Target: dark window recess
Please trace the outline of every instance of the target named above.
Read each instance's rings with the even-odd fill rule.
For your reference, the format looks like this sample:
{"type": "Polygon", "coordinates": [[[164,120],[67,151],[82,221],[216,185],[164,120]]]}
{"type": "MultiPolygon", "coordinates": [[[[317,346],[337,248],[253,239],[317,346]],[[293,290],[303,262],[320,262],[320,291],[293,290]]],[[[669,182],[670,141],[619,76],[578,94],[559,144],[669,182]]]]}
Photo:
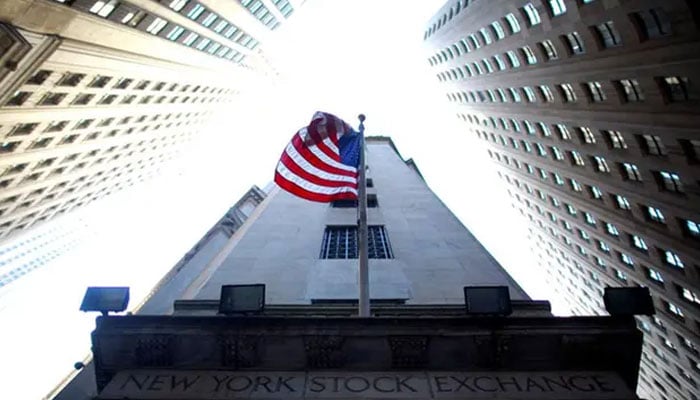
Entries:
{"type": "MultiPolygon", "coordinates": [[[[337,208],[354,208],[358,207],[358,200],[336,200],[331,203],[332,207],[337,208]]],[[[377,197],[378,196],[370,194],[371,195],[367,195],[367,208],[375,208],[378,206],[377,197]]]]}
{"type": "Polygon", "coordinates": [[[92,119],[81,119],[74,127],[74,129],[84,129],[88,127],[94,120],[92,119]]]}
{"type": "Polygon", "coordinates": [[[609,21],[601,24],[597,25],[594,29],[603,48],[609,48],[621,45],[622,40],[614,25],[613,21],[609,21]]]}
{"type": "Polygon", "coordinates": [[[85,74],[75,73],[66,73],[62,78],[57,84],[57,86],[61,86],[74,87],[78,85],[85,77],[85,74]]]}
{"type": "Polygon", "coordinates": [[[110,94],[103,96],[98,102],[98,104],[102,105],[109,104],[113,103],[116,98],[117,98],[117,95],[111,94],[110,94]]]}
{"type": "Polygon", "coordinates": [[[562,36],[568,45],[568,49],[571,55],[576,55],[585,53],[585,48],[582,40],[578,32],[572,32],[562,36]]]}
{"type": "Polygon", "coordinates": [[[373,182],[374,181],[370,178],[367,178],[366,181],[366,187],[374,187],[373,182]]]}
{"type": "Polygon", "coordinates": [[[47,78],[51,75],[51,71],[45,70],[38,70],[32,77],[27,80],[26,84],[39,85],[46,81],[47,78]]]}
{"type": "Polygon", "coordinates": [[[138,25],[142,21],[146,15],[145,11],[138,8],[129,4],[119,3],[113,11],[109,15],[107,19],[129,26],[134,27],[138,25]]]}
{"type": "Polygon", "coordinates": [[[45,128],[44,132],[57,132],[61,131],[68,125],[69,121],[65,120],[67,121],[62,121],[52,122],[45,128]]]}
{"type": "Polygon", "coordinates": [[[688,77],[672,76],[671,77],[657,78],[661,85],[665,98],[667,102],[683,102],[689,100],[689,89],[690,87],[688,77]]]}
{"type": "Polygon", "coordinates": [[[87,105],[95,95],[88,93],[81,93],[76,96],[72,103],[74,105],[87,105]]]}
{"type": "Polygon", "coordinates": [[[635,22],[642,40],[648,40],[670,35],[671,31],[671,26],[669,17],[662,8],[654,8],[652,9],[638,12],[631,15],[632,20],[635,22]]]}
{"type": "Polygon", "coordinates": [[[16,141],[12,142],[0,142],[0,154],[13,152],[19,145],[22,142],[16,141]]]}
{"type": "Polygon", "coordinates": [[[687,158],[688,164],[696,164],[700,163],[700,140],[688,140],[682,139],[684,140],[678,140],[687,158]]]}
{"type": "Polygon", "coordinates": [[[126,89],[133,81],[132,79],[124,78],[123,78],[119,80],[114,87],[116,89],[126,89]]]}
{"type": "Polygon", "coordinates": [[[666,149],[660,137],[655,135],[645,134],[638,137],[640,143],[640,147],[643,149],[646,154],[650,155],[663,156],[667,154],[666,149]]]}
{"type": "MultiPolygon", "coordinates": [[[[325,229],[320,257],[322,259],[353,259],[358,258],[358,232],[356,226],[329,226],[325,229]]],[[[383,226],[368,226],[368,257],[375,259],[386,259],[393,258],[393,256],[387,235],[383,226]]]]}
{"type": "Polygon", "coordinates": [[[42,99],[39,103],[39,105],[57,105],[66,97],[66,93],[48,93],[42,99]]]}
{"type": "Polygon", "coordinates": [[[7,106],[20,106],[22,105],[28,100],[32,93],[30,92],[22,91],[18,91],[14,93],[14,94],[6,103],[7,106]]]}
{"type": "Polygon", "coordinates": [[[104,88],[112,78],[112,77],[108,76],[104,76],[98,75],[92,81],[89,85],[89,87],[94,88],[104,88]]]}
{"type": "Polygon", "coordinates": [[[27,135],[33,132],[33,131],[38,125],[38,123],[22,123],[14,126],[14,127],[8,136],[16,136],[27,135]]]}
{"type": "Polygon", "coordinates": [[[151,82],[147,80],[142,80],[144,81],[139,82],[137,86],[134,88],[137,90],[145,90],[146,88],[151,82]]]}
{"type": "Polygon", "coordinates": [[[37,140],[31,143],[30,148],[34,149],[35,148],[43,148],[47,146],[51,142],[52,138],[42,138],[44,139],[37,140]]]}

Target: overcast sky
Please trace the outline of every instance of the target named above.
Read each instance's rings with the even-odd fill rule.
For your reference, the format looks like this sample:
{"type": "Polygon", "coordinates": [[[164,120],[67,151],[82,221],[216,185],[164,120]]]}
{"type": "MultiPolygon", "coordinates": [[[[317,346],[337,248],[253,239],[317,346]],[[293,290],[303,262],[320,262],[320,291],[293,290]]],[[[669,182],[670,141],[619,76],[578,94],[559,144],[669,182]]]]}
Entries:
{"type": "Polygon", "coordinates": [[[404,157],[414,159],[430,187],[483,243],[533,298],[544,299],[550,296],[523,240],[525,229],[513,209],[491,163],[440,90],[438,82],[428,68],[422,34],[427,21],[444,2],[440,0],[309,0],[276,33],[277,39],[263,46],[281,74],[278,82],[259,82],[206,130],[206,141],[192,146],[190,155],[174,170],[154,182],[92,205],[81,214],[92,222],[80,248],[3,290],[0,301],[13,306],[0,309],[0,376],[8,377],[0,387],[0,399],[39,399],[66,375],[74,362],[83,359],[90,350],[90,333],[96,316],[77,312],[86,285],[127,285],[132,287],[131,307],[137,306],[140,299],[253,183],[263,187],[271,181],[277,160],[295,131],[307,123],[316,109],[333,113],[356,126],[358,113],[366,113],[367,134],[391,136],[404,157]]]}

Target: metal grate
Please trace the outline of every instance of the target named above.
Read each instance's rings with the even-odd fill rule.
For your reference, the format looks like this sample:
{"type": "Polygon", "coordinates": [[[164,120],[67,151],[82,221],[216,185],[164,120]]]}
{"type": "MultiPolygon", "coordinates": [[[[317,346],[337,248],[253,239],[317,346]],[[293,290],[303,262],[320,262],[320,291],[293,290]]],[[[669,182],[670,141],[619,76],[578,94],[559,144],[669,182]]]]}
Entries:
{"type": "MultiPolygon", "coordinates": [[[[331,203],[332,208],[358,208],[358,200],[336,200],[331,203]]],[[[373,194],[369,194],[367,197],[367,208],[376,208],[378,205],[377,196],[373,194]]]]}
{"type": "MultiPolygon", "coordinates": [[[[358,258],[358,235],[356,226],[329,226],[325,229],[320,258],[323,259],[354,259],[358,258]]],[[[393,257],[387,234],[383,226],[368,226],[368,257],[376,259],[389,259],[393,257]]]]}

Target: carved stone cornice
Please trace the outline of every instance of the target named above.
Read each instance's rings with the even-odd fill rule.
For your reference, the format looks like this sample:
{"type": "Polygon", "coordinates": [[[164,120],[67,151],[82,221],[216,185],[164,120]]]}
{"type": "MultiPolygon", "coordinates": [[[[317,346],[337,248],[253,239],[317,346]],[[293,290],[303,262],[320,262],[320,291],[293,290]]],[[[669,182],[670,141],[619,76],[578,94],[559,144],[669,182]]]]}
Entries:
{"type": "Polygon", "coordinates": [[[428,352],[429,336],[390,336],[388,339],[391,352],[392,368],[400,369],[404,368],[419,369],[427,367],[428,359],[428,352]]]}
{"type": "Polygon", "coordinates": [[[221,347],[221,365],[228,368],[233,369],[249,368],[257,366],[259,361],[259,344],[262,339],[260,336],[252,336],[248,335],[240,336],[220,336],[218,340],[221,347]]]}
{"type": "Polygon", "coordinates": [[[319,335],[315,336],[304,336],[304,346],[306,357],[306,362],[309,369],[338,368],[344,366],[345,357],[342,350],[344,338],[340,336],[324,336],[319,335]]]}
{"type": "Polygon", "coordinates": [[[98,376],[108,377],[119,371],[159,367],[181,370],[223,370],[302,371],[331,369],[353,371],[423,370],[446,371],[485,371],[576,370],[584,365],[586,371],[614,371],[632,387],[636,386],[642,339],[633,318],[591,317],[556,318],[552,317],[502,318],[397,317],[365,318],[341,317],[273,317],[262,316],[210,317],[146,316],[99,316],[97,327],[93,334],[93,352],[98,376]]]}
{"type": "Polygon", "coordinates": [[[134,356],[136,363],[139,367],[163,367],[172,365],[175,336],[170,334],[156,334],[154,335],[145,335],[139,338],[134,349],[134,356]]]}

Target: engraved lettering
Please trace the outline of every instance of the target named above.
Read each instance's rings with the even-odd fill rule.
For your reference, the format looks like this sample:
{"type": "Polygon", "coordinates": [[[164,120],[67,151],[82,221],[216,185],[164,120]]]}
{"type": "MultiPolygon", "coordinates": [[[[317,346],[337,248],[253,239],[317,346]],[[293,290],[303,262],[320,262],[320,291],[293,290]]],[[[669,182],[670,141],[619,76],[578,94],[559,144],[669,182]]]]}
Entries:
{"type": "Polygon", "coordinates": [[[532,387],[537,387],[540,391],[544,392],[548,391],[546,389],[536,382],[533,378],[527,377],[526,382],[527,382],[526,391],[526,392],[530,392],[532,387]]]}
{"type": "Polygon", "coordinates": [[[234,376],[227,381],[226,385],[227,389],[231,391],[238,392],[246,390],[254,383],[249,377],[245,376],[234,376]],[[237,386],[233,383],[237,380],[241,380],[244,385],[242,386],[237,386]]]}
{"type": "Polygon", "coordinates": [[[213,377],[216,383],[216,386],[214,390],[212,390],[218,392],[221,388],[222,383],[224,383],[229,379],[229,375],[225,375],[222,377],[221,378],[216,375],[213,375],[213,377]]]}
{"type": "Polygon", "coordinates": [[[287,388],[289,392],[295,392],[295,391],[293,387],[289,385],[289,381],[293,380],[295,378],[293,377],[288,377],[284,379],[282,377],[278,377],[277,383],[275,388],[275,392],[280,392],[280,391],[282,387],[283,386],[287,388]]]}
{"type": "Polygon", "coordinates": [[[588,374],[565,371],[558,373],[551,371],[533,372],[457,372],[453,374],[436,371],[409,371],[363,372],[339,371],[337,376],[325,375],[329,373],[270,371],[181,371],[159,374],[157,370],[147,371],[121,372],[106,388],[110,396],[138,396],[138,392],[151,393],[151,397],[168,397],[168,393],[178,396],[199,398],[208,392],[209,396],[232,398],[266,397],[303,392],[307,395],[320,399],[332,397],[371,397],[378,398],[418,395],[444,397],[446,393],[455,393],[459,397],[519,396],[517,392],[539,394],[544,396],[563,395],[574,393],[619,393],[619,379],[615,375],[601,372],[588,374]]]}
{"type": "Polygon", "coordinates": [[[597,384],[600,391],[605,392],[613,392],[616,390],[615,389],[609,386],[609,382],[603,381],[604,377],[603,377],[596,375],[592,375],[592,380],[597,384]]]}
{"type": "Polygon", "coordinates": [[[454,389],[454,393],[459,391],[463,388],[465,388],[472,392],[476,392],[476,390],[472,387],[471,387],[467,384],[469,379],[469,377],[464,377],[464,380],[458,378],[460,377],[450,376],[450,378],[454,381],[458,383],[458,386],[454,389]]]}
{"type": "Polygon", "coordinates": [[[322,377],[313,377],[311,380],[311,385],[309,388],[310,391],[316,393],[324,391],[326,388],[326,386],[324,382],[322,377]]]}
{"type": "Polygon", "coordinates": [[[394,392],[399,389],[397,388],[393,388],[392,389],[391,384],[393,380],[392,377],[386,376],[381,376],[374,379],[373,384],[374,389],[382,393],[389,393],[394,392]],[[390,381],[388,385],[384,385],[384,387],[380,386],[380,382],[383,381],[388,381],[386,380],[390,381]]]}
{"type": "Polygon", "coordinates": [[[336,393],[339,391],[339,382],[341,378],[341,377],[334,376],[329,378],[333,379],[333,392],[336,393]]]}
{"type": "Polygon", "coordinates": [[[589,383],[588,385],[583,387],[579,386],[580,385],[575,382],[578,380],[587,380],[587,378],[582,376],[573,376],[568,379],[568,383],[575,389],[580,391],[587,392],[593,391],[595,390],[595,386],[594,385],[589,383]]]}
{"type": "Polygon", "coordinates": [[[445,381],[449,378],[446,376],[435,376],[434,378],[436,387],[438,392],[449,392],[453,391],[449,388],[448,382],[445,381]]]}
{"type": "Polygon", "coordinates": [[[129,374],[129,376],[122,386],[121,385],[120,390],[124,389],[130,382],[134,382],[133,383],[139,390],[143,390],[143,389],[149,378],[149,376],[143,377],[143,381],[139,381],[136,376],[132,375],[134,374],[129,374]]]}
{"type": "Polygon", "coordinates": [[[255,380],[255,385],[253,389],[253,392],[257,392],[261,386],[265,388],[265,389],[268,393],[272,393],[272,391],[268,386],[271,382],[270,378],[266,376],[257,376],[255,380]]]}
{"type": "Polygon", "coordinates": [[[479,382],[482,380],[487,380],[492,381],[493,379],[492,377],[484,376],[478,376],[480,377],[475,377],[473,380],[473,385],[479,390],[485,392],[494,392],[498,390],[495,386],[495,385],[488,388],[482,387],[479,382]]]}
{"type": "Polygon", "coordinates": [[[350,377],[346,379],[344,385],[345,389],[351,392],[356,393],[366,391],[370,386],[369,382],[363,377],[359,377],[353,376],[355,377],[350,377]],[[355,387],[350,383],[354,381],[359,382],[359,386],[354,384],[355,387]]]}
{"type": "Polygon", "coordinates": [[[182,386],[181,391],[186,391],[199,380],[200,376],[198,374],[194,379],[190,381],[190,377],[186,376],[178,378],[175,376],[171,376],[171,384],[170,386],[173,391],[178,389],[182,386]]]}
{"type": "Polygon", "coordinates": [[[157,375],[152,379],[151,383],[147,389],[147,390],[152,391],[159,391],[163,389],[163,385],[165,382],[166,375],[157,375]]]}
{"type": "Polygon", "coordinates": [[[403,392],[402,387],[404,387],[409,390],[407,391],[413,392],[417,392],[417,390],[411,386],[406,382],[412,378],[412,376],[411,376],[401,379],[398,377],[396,377],[397,389],[398,392],[403,392]]]}
{"type": "Polygon", "coordinates": [[[515,377],[511,377],[509,381],[502,381],[500,377],[495,378],[499,385],[502,391],[507,392],[506,385],[512,385],[516,387],[517,391],[521,392],[522,390],[516,378],[515,377]]]}
{"type": "Polygon", "coordinates": [[[553,379],[548,377],[542,377],[542,381],[546,384],[550,391],[555,391],[555,389],[551,386],[554,385],[566,390],[571,391],[571,388],[563,376],[558,376],[559,381],[553,379]]]}

